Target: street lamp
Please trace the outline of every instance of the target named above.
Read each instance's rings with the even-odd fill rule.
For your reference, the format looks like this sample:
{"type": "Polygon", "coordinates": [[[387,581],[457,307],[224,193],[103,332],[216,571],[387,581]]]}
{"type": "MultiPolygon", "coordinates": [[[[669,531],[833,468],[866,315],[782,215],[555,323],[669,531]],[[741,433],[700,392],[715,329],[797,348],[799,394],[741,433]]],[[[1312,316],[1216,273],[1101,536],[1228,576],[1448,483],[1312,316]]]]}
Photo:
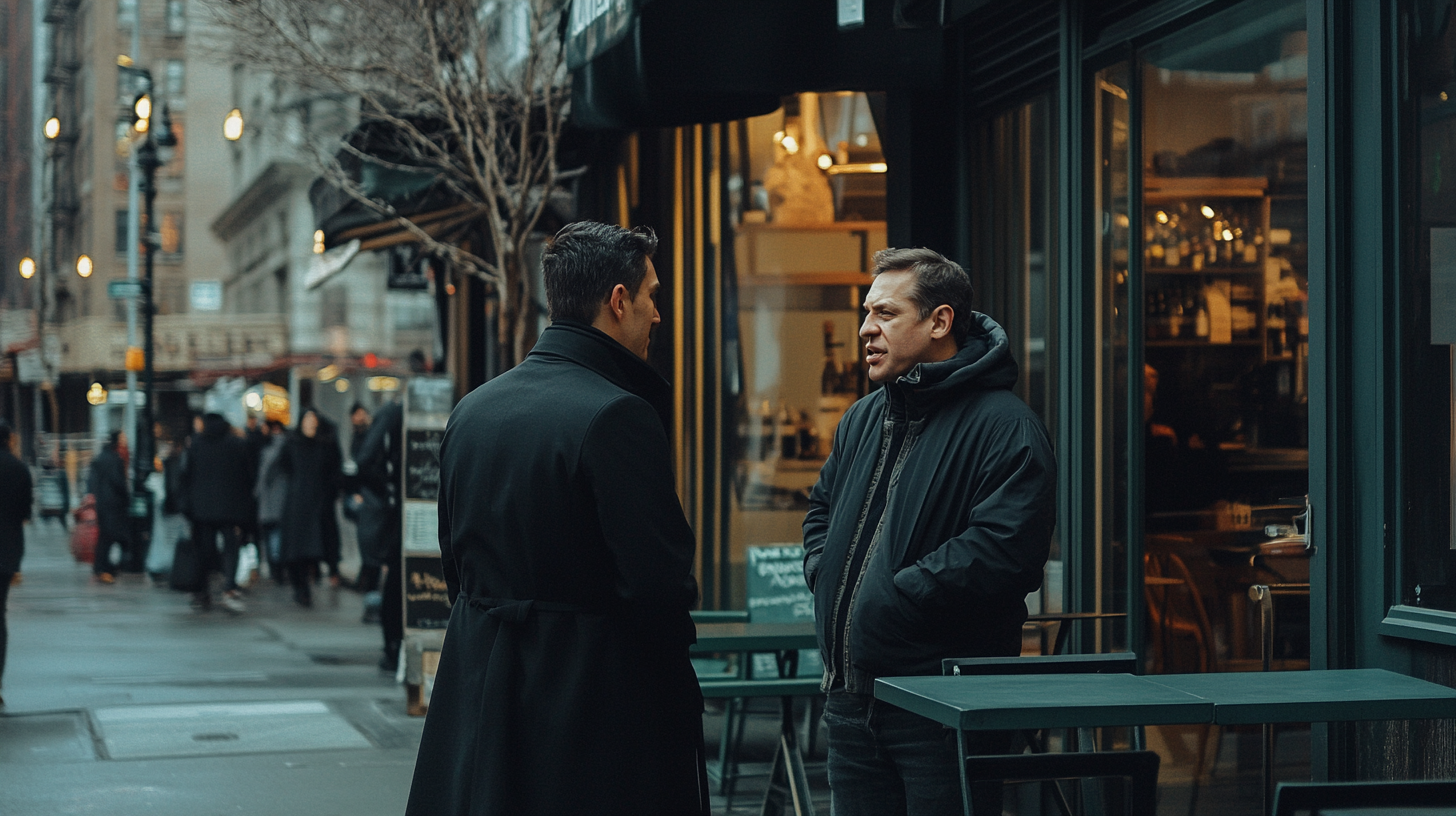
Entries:
{"type": "Polygon", "coordinates": [[[47,139],[54,140],[60,135],[61,125],[59,118],[52,115],[44,124],[44,134],[47,139]]]}
{"type": "MultiPolygon", "coordinates": [[[[155,224],[154,205],[156,194],[155,171],[170,159],[171,150],[177,143],[172,130],[169,109],[163,105],[158,128],[142,127],[152,113],[149,97],[143,96],[136,101],[136,114],[147,117],[138,120],[138,132],[145,135],[136,153],[136,164],[143,174],[139,186],[144,199],[144,223],[148,226],[142,243],[144,251],[144,276],[141,282],[141,309],[143,320],[143,351],[144,398],[135,438],[136,450],[133,475],[133,500],[135,508],[139,499],[149,507],[150,501],[145,484],[155,455],[153,434],[154,416],[154,302],[153,293],[155,244],[153,238],[155,224]]],[[[139,521],[147,514],[133,512],[139,521]]]]}
{"type": "Polygon", "coordinates": [[[89,278],[94,270],[94,265],[92,259],[87,254],[82,254],[77,258],[76,265],[76,270],[78,275],[83,278],[89,278]]]}
{"type": "Polygon", "coordinates": [[[31,257],[24,257],[19,264],[19,272],[22,278],[28,280],[32,278],[36,272],[36,263],[31,257]]]}
{"type": "Polygon", "coordinates": [[[240,139],[243,133],[244,123],[240,109],[234,108],[228,114],[224,121],[223,131],[225,139],[232,141],[236,141],[240,139]]]}

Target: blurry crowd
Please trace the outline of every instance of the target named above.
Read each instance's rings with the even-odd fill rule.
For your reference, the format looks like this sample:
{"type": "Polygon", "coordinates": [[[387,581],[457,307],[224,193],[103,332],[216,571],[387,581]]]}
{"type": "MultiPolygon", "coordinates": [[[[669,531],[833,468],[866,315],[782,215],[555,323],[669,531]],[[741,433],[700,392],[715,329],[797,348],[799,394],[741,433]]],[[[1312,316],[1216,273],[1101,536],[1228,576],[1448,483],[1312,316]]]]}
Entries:
{"type": "Polygon", "coordinates": [[[100,584],[112,584],[119,569],[142,569],[175,589],[191,593],[193,607],[201,612],[218,606],[232,614],[246,613],[249,586],[267,579],[291,590],[293,603],[311,608],[316,586],[365,592],[365,622],[379,622],[385,643],[381,669],[394,670],[403,633],[399,580],[400,538],[397,465],[402,415],[398,402],[381,406],[376,417],[358,403],[351,410],[350,456],[344,459],[338,426],[314,408],[304,409],[293,429],[276,420],[249,416],[244,427],[233,426],[219,413],[192,416],[190,429],[155,427],[157,457],[148,482],[154,505],[150,534],[138,532],[130,512],[128,436],[114,431],[91,463],[84,508],[94,508],[93,576],[100,584]],[[340,513],[356,525],[361,567],[352,578],[341,573],[340,513]]]}

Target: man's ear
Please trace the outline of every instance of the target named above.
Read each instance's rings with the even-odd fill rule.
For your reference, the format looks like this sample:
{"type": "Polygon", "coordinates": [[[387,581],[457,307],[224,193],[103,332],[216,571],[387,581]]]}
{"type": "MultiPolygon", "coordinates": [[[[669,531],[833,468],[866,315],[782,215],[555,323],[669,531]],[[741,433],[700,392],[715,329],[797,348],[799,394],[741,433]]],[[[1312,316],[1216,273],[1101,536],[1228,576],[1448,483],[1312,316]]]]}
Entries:
{"type": "Polygon", "coordinates": [[[954,310],[947,304],[942,304],[934,309],[931,315],[932,324],[931,329],[931,338],[937,340],[950,336],[954,320],[954,310]]]}
{"type": "Polygon", "coordinates": [[[617,284],[609,295],[608,304],[609,309],[614,317],[620,321],[625,316],[626,302],[631,298],[624,284],[617,284]]]}

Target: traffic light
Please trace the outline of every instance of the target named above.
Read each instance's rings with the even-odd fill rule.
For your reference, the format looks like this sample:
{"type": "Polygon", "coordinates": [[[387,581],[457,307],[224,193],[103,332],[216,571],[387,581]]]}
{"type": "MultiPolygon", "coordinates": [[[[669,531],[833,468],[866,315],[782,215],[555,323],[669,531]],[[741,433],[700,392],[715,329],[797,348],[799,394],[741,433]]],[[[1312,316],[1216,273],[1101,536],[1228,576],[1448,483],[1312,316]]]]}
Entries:
{"type": "Polygon", "coordinates": [[[133,127],[137,133],[146,133],[149,128],[149,122],[152,112],[152,104],[149,94],[141,93],[136,96],[133,108],[133,127]]]}

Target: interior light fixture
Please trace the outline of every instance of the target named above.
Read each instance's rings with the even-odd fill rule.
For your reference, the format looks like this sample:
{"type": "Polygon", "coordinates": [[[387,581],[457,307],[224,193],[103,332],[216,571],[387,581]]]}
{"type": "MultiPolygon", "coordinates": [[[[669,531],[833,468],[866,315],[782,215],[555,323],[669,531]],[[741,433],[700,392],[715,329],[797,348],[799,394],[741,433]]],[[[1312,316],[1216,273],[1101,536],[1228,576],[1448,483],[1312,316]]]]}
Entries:
{"type": "Polygon", "coordinates": [[[94,270],[94,265],[92,259],[87,254],[82,254],[77,258],[76,265],[76,270],[79,276],[83,278],[89,278],[94,270]]]}
{"type": "Polygon", "coordinates": [[[19,265],[19,272],[22,278],[26,279],[30,279],[36,274],[36,262],[30,257],[21,258],[19,265]]]}
{"type": "Polygon", "coordinates": [[[60,120],[56,117],[52,116],[44,123],[44,133],[47,139],[55,140],[59,135],[61,130],[61,125],[60,120]]]}
{"type": "Polygon", "coordinates": [[[230,141],[236,141],[240,139],[243,133],[244,127],[244,121],[240,109],[234,107],[227,115],[224,121],[223,133],[225,138],[230,141]]]}
{"type": "Polygon", "coordinates": [[[816,162],[818,167],[822,170],[828,170],[833,164],[833,157],[826,153],[820,155],[816,162]]]}

